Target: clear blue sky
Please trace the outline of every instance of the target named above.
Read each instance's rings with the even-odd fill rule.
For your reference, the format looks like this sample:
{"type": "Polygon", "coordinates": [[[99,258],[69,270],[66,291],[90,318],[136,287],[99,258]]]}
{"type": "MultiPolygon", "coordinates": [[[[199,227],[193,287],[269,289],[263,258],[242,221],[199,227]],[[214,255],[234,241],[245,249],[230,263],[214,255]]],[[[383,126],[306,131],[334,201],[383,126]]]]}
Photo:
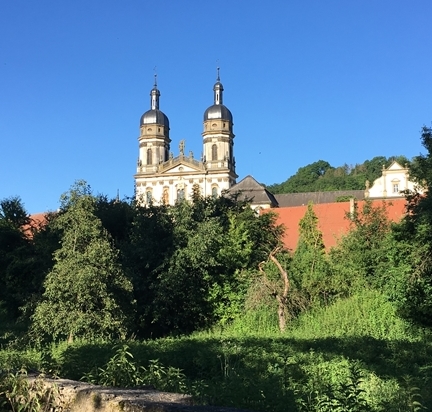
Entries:
{"type": "Polygon", "coordinates": [[[404,155],[410,158],[422,152],[419,130],[432,123],[432,2],[428,0],[403,1],[399,0],[234,0],[206,1],[200,0],[118,1],[0,0],[0,199],[17,195],[21,197],[28,212],[33,213],[57,209],[60,196],[78,179],[85,179],[97,194],[132,196],[138,149],[139,118],[148,109],[155,65],[161,94],[160,108],[170,118],[172,150],[177,155],[179,140],[186,139],[186,150],[200,157],[203,113],[213,102],[213,88],[217,66],[221,66],[221,80],[225,88],[224,102],[234,116],[235,150],[239,180],[249,174],[264,184],[281,183],[301,167],[321,159],[335,166],[360,163],[376,156],[404,155]]]}

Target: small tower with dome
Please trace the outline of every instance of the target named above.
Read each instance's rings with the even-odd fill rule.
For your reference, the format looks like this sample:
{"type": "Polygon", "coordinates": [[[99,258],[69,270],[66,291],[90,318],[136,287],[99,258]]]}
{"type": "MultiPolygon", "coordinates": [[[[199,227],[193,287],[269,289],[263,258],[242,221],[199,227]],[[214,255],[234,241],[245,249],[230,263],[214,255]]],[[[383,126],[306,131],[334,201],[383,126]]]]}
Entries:
{"type": "MultiPolygon", "coordinates": [[[[157,78],[155,74],[155,81],[154,86],[150,93],[150,109],[143,114],[140,119],[139,153],[138,164],[140,165],[155,166],[160,163],[167,161],[168,159],[170,147],[169,129],[169,122],[168,118],[159,108],[159,104],[160,92],[157,87],[157,78]]],[[[153,168],[150,167],[145,170],[151,173],[153,168]]]]}
{"type": "Polygon", "coordinates": [[[208,170],[225,169],[230,172],[230,186],[235,183],[236,176],[235,171],[235,161],[233,148],[234,144],[233,121],[233,117],[229,109],[223,103],[223,93],[224,89],[220,80],[219,67],[218,69],[216,82],[213,88],[214,92],[214,104],[205,111],[203,124],[204,128],[202,135],[203,139],[203,150],[208,170]]]}

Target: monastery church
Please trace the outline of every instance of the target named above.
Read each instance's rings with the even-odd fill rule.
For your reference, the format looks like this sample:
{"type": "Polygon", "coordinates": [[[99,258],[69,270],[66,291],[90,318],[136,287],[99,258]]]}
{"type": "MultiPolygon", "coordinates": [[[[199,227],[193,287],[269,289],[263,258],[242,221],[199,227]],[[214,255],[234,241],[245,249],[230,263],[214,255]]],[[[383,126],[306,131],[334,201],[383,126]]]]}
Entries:
{"type": "Polygon", "coordinates": [[[157,87],[156,76],[154,86],[150,93],[150,109],[143,114],[140,119],[139,154],[135,179],[136,197],[142,204],[163,204],[174,205],[178,200],[189,199],[193,192],[197,191],[204,196],[220,196],[223,191],[228,189],[236,183],[237,175],[235,171],[233,120],[231,112],[223,103],[223,86],[220,80],[218,68],[217,80],[213,87],[214,95],[214,102],[204,113],[202,138],[203,142],[203,151],[200,159],[195,159],[192,152],[185,154],[185,145],[183,139],[179,145],[179,155],[174,157],[170,145],[170,130],[168,117],[159,108],[160,92],[157,87]]]}

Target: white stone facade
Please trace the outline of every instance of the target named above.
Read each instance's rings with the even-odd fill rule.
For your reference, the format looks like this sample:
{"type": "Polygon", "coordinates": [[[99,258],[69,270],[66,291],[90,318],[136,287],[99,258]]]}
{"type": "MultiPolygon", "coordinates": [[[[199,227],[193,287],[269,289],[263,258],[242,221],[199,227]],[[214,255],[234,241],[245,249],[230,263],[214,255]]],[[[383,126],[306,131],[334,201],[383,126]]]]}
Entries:
{"type": "Polygon", "coordinates": [[[207,169],[205,163],[183,155],[179,155],[178,157],[170,159],[166,162],[152,166],[141,166],[136,176],[136,194],[138,199],[143,203],[147,204],[151,202],[156,205],[165,204],[173,205],[177,202],[184,199],[191,199],[193,191],[198,189],[201,196],[220,196],[223,191],[228,189],[233,184],[232,177],[228,171],[221,168],[214,170],[207,169]]]}

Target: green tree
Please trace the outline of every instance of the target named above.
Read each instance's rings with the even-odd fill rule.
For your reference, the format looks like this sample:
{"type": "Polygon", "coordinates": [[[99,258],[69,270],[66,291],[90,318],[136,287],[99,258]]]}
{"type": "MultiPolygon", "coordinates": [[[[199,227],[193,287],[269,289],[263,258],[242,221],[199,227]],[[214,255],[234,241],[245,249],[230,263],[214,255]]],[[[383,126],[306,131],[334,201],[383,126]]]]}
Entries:
{"type": "Polygon", "coordinates": [[[332,166],[328,162],[321,160],[317,161],[304,167],[299,168],[296,174],[292,176],[284,182],[278,185],[277,184],[269,186],[269,190],[274,193],[294,193],[303,192],[316,191],[317,183],[332,166]]]}
{"type": "Polygon", "coordinates": [[[123,243],[129,241],[129,232],[130,232],[135,211],[133,202],[127,200],[111,199],[104,195],[99,195],[96,197],[95,208],[95,215],[101,220],[103,227],[107,230],[114,242],[117,248],[121,247],[123,243]]]}
{"type": "Polygon", "coordinates": [[[290,268],[292,276],[296,281],[302,293],[306,295],[308,302],[312,303],[325,298],[327,285],[327,279],[329,270],[327,258],[321,232],[318,227],[318,219],[313,209],[313,204],[309,203],[306,213],[299,223],[299,238],[297,247],[293,255],[292,262],[290,268]]]}
{"type": "Polygon", "coordinates": [[[251,209],[249,204],[226,197],[212,198],[203,198],[199,193],[195,193],[193,202],[181,202],[171,207],[165,205],[157,207],[153,205],[146,207],[137,206],[130,233],[130,244],[123,249],[125,267],[133,281],[138,306],[136,323],[139,336],[156,336],[189,332],[218,323],[225,324],[241,313],[248,288],[252,278],[249,273],[250,268],[255,269],[259,263],[279,240],[282,228],[277,227],[275,214],[269,213],[259,216],[251,209]]]}
{"type": "Polygon", "coordinates": [[[21,199],[17,196],[4,199],[0,201],[0,220],[8,223],[12,227],[20,231],[24,230],[25,226],[30,224],[30,218],[28,214],[25,209],[21,199]]]}
{"type": "Polygon", "coordinates": [[[380,206],[374,206],[371,200],[363,201],[361,208],[356,202],[353,213],[348,213],[346,218],[350,220],[350,231],[340,239],[335,247],[331,249],[329,256],[332,275],[333,286],[335,293],[348,294],[358,288],[366,286],[377,287],[382,285],[381,273],[388,264],[388,236],[390,232],[391,224],[388,217],[387,205],[384,200],[380,206]]]}
{"type": "Polygon", "coordinates": [[[174,249],[173,238],[173,230],[174,226],[173,217],[166,205],[158,206],[151,205],[144,207],[134,203],[133,208],[133,217],[128,235],[128,241],[122,243],[121,250],[124,270],[133,283],[134,298],[137,303],[137,307],[135,319],[135,329],[139,337],[160,336],[159,326],[153,320],[153,305],[159,281],[158,275],[168,257],[172,254],[174,249]]]}
{"type": "Polygon", "coordinates": [[[36,250],[33,243],[31,227],[31,220],[18,196],[0,201],[0,283],[2,286],[0,290],[0,298],[9,316],[13,319],[18,318],[21,314],[20,309],[31,300],[36,293],[40,290],[42,273],[39,264],[41,259],[36,250]]]}
{"type": "Polygon", "coordinates": [[[55,264],[45,279],[44,286],[45,290],[41,302],[37,305],[33,318],[33,331],[38,339],[45,335],[55,340],[61,339],[110,337],[115,338],[123,338],[127,335],[133,310],[132,284],[126,277],[117,261],[118,253],[113,247],[109,236],[99,220],[95,215],[95,199],[86,191],[81,191],[85,186],[83,182],[78,182],[70,191],[62,197],[65,210],[56,220],[56,224],[62,232],[61,246],[54,254],[55,264]]]}
{"type": "Polygon", "coordinates": [[[421,143],[428,153],[414,157],[411,170],[411,175],[425,190],[424,194],[416,192],[408,194],[408,212],[400,224],[394,226],[392,233],[392,246],[390,255],[391,267],[386,273],[386,284],[388,294],[397,307],[400,315],[409,320],[424,326],[432,327],[432,200],[430,193],[432,182],[432,129],[424,126],[422,130],[421,143]]]}
{"type": "Polygon", "coordinates": [[[214,283],[219,283],[219,278],[224,269],[219,262],[218,253],[222,245],[223,229],[217,217],[208,217],[202,221],[195,222],[191,217],[189,208],[192,207],[186,202],[180,202],[175,209],[175,225],[173,233],[175,248],[172,253],[165,261],[158,276],[158,282],[153,305],[153,321],[160,325],[161,330],[165,333],[188,333],[200,328],[209,326],[215,321],[212,303],[210,297],[210,290],[214,283]]]}

